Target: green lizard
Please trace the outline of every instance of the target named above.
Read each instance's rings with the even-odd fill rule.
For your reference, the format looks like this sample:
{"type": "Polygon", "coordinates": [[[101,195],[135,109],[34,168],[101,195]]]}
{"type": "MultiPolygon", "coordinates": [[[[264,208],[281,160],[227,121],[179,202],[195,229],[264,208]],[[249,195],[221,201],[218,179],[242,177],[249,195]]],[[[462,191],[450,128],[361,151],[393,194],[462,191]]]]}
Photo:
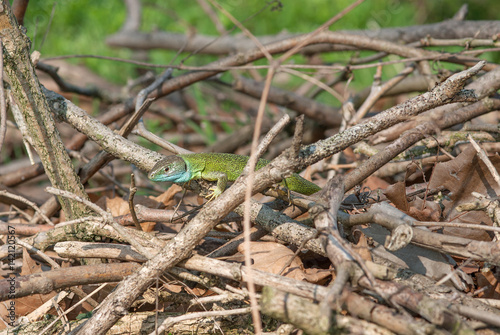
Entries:
{"type": "MultiPolygon", "coordinates": [[[[153,181],[169,181],[177,183],[183,183],[198,179],[202,179],[210,181],[217,181],[217,185],[209,189],[212,191],[207,197],[210,201],[216,198],[225,190],[228,181],[234,181],[239,177],[248,161],[249,157],[240,155],[225,153],[195,153],[193,154],[186,154],[169,156],[157,163],[148,174],[148,178],[153,181]]],[[[310,195],[319,191],[321,188],[315,184],[301,177],[297,173],[285,179],[282,184],[291,190],[306,195],[310,195]]],[[[260,169],[270,162],[260,158],[256,166],[256,170],[260,169]]]]}

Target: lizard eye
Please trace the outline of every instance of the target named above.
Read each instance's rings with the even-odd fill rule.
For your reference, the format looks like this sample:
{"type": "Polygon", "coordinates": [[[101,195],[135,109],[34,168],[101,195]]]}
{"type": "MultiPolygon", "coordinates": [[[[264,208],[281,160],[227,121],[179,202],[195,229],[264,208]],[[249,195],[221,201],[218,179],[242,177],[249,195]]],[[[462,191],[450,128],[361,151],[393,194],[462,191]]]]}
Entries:
{"type": "Polygon", "coordinates": [[[167,172],[169,172],[169,167],[165,167],[164,171],[167,172]]]}

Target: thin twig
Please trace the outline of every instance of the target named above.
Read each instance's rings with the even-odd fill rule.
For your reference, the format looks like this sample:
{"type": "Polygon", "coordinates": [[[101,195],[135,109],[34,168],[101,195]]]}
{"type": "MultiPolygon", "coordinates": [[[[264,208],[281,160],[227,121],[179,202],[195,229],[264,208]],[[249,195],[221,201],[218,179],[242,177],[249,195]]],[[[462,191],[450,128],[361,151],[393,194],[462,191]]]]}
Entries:
{"type": "Polygon", "coordinates": [[[452,222],[430,222],[422,221],[416,222],[417,221],[413,222],[414,227],[415,226],[438,227],[453,227],[460,228],[475,229],[487,231],[500,232],[500,227],[491,226],[485,225],[464,223],[452,222]]]}
{"type": "Polygon", "coordinates": [[[248,287],[253,320],[256,334],[262,334],[262,329],[261,320],[259,312],[258,303],[256,297],[256,291],[253,279],[250,239],[250,210],[251,206],[250,201],[252,194],[252,190],[254,182],[255,168],[259,157],[258,154],[258,138],[259,140],[261,130],[263,117],[272,80],[276,69],[273,66],[267,73],[265,85],[259,106],[253,137],[250,157],[247,164],[248,168],[247,186],[245,194],[244,209],[244,218],[243,222],[244,236],[245,262],[246,265],[249,269],[249,274],[248,287]]]}
{"type": "Polygon", "coordinates": [[[273,59],[271,55],[260,41],[240,22],[219,4],[216,1],[212,0],[208,0],[211,4],[224,14],[227,17],[237,26],[241,29],[244,34],[251,39],[254,43],[261,51],[270,63],[273,59]]]}
{"type": "Polygon", "coordinates": [[[478,157],[481,159],[488,169],[496,183],[500,186],[500,177],[498,173],[498,172],[489,159],[486,154],[477,143],[469,133],[468,138],[470,142],[478,153],[478,157]]]}
{"type": "Polygon", "coordinates": [[[337,92],[332,88],[328,86],[319,80],[313,77],[307,75],[301,72],[291,69],[282,69],[283,72],[289,73],[307,81],[308,81],[317,86],[321,88],[332,95],[334,97],[341,102],[345,101],[341,94],[337,92]]]}
{"type": "Polygon", "coordinates": [[[414,71],[415,67],[414,65],[410,65],[410,66],[406,68],[397,75],[382,85],[378,84],[373,86],[369,96],[366,99],[363,104],[349,122],[350,125],[358,123],[367,113],[370,109],[382,95],[383,95],[390,89],[405,78],[414,71]]]}
{"type": "Polygon", "coordinates": [[[26,204],[34,209],[36,213],[38,213],[43,219],[46,223],[53,226],[54,224],[41,210],[36,204],[21,196],[13,194],[5,190],[0,190],[0,195],[2,195],[9,198],[14,199],[26,204]]]}
{"type": "MultiPolygon", "coordinates": [[[[114,57],[85,54],[76,54],[74,55],[68,55],[44,58],[45,61],[52,60],[56,60],[74,58],[93,58],[126,63],[143,67],[158,68],[171,68],[181,70],[204,71],[219,71],[257,69],[269,69],[272,65],[249,65],[227,66],[216,66],[210,65],[206,66],[172,65],[155,64],[114,57]]],[[[388,65],[417,62],[425,60],[453,61],[460,64],[470,64],[481,60],[468,58],[463,60],[457,59],[457,54],[447,53],[431,53],[431,54],[386,61],[373,64],[349,65],[349,70],[354,70],[365,69],[388,65]]],[[[346,65],[325,65],[303,64],[281,64],[280,68],[303,69],[323,69],[331,71],[336,70],[340,72],[346,70],[346,65]]],[[[481,52],[499,52],[500,48],[492,48],[490,49],[482,49],[481,52]]],[[[485,70],[491,70],[498,65],[493,63],[489,63],[485,66],[485,70]]],[[[465,51],[460,54],[466,55],[473,53],[473,51],[465,51]]],[[[353,36],[355,39],[357,36],[353,36]]]]}
{"type": "Polygon", "coordinates": [[[469,258],[459,266],[451,271],[441,279],[437,282],[436,281],[435,286],[439,286],[442,285],[447,282],[447,281],[452,279],[462,268],[466,266],[472,262],[472,260],[473,259],[469,258]]]}
{"type": "Polygon", "coordinates": [[[84,217],[68,221],[61,222],[55,225],[55,228],[61,227],[63,226],[72,225],[85,222],[88,221],[97,221],[103,218],[92,216],[87,216],[85,217],[84,217]]]}
{"type": "MultiPolygon", "coordinates": [[[[325,30],[334,23],[342,18],[351,11],[366,0],[358,0],[347,7],[330,19],[324,23],[319,27],[315,30],[307,35],[309,38],[313,37],[321,32],[325,30]]],[[[279,58],[279,62],[282,63],[285,61],[307,44],[307,37],[306,39],[294,47],[284,54],[279,58]]]]}
{"type": "Polygon", "coordinates": [[[40,332],[39,335],[43,335],[46,332],[58,321],[64,316],[66,315],[82,304],[87,300],[104,288],[109,284],[107,283],[103,283],[105,284],[102,284],[97,288],[93,291],[89,293],[86,297],[80,300],[72,306],[65,311],[62,315],[60,315],[55,319],[40,332]]]}
{"type": "Polygon", "coordinates": [[[64,197],[69,198],[78,202],[82,203],[91,209],[98,214],[102,216],[102,218],[108,221],[108,220],[112,220],[111,214],[107,212],[101,208],[97,205],[88,200],[78,196],[68,191],[62,190],[52,187],[48,187],[45,189],[48,193],[64,197]]]}
{"type": "Polygon", "coordinates": [[[216,317],[235,315],[246,314],[250,312],[250,308],[241,308],[237,309],[218,311],[214,311],[198,312],[186,314],[176,317],[170,317],[164,320],[159,328],[149,334],[152,335],[159,334],[165,332],[168,328],[177,323],[182,322],[188,320],[201,318],[216,317]]]}
{"type": "Polygon", "coordinates": [[[102,217],[105,223],[109,224],[129,243],[137,249],[139,253],[148,258],[148,259],[152,257],[151,252],[145,248],[119,224],[115,222],[110,212],[105,211],[95,204],[70,192],[51,187],[47,187],[46,190],[49,193],[60,196],[64,197],[69,198],[82,203],[91,209],[102,217]]]}
{"type": "Polygon", "coordinates": [[[140,120],[138,124],[137,128],[133,133],[140,136],[161,147],[175,154],[180,154],[191,153],[187,150],[170,142],[163,139],[151,132],[146,129],[142,120],[140,120]]]}
{"type": "Polygon", "coordinates": [[[54,1],[49,19],[44,36],[43,37],[40,45],[38,49],[41,50],[43,47],[45,41],[49,33],[52,22],[55,15],[55,11],[57,3],[58,2],[54,1]]]}
{"type": "Polygon", "coordinates": [[[131,177],[130,190],[128,200],[129,208],[134,224],[135,225],[137,229],[142,231],[142,227],[138,221],[138,220],[133,202],[134,196],[137,191],[137,187],[135,185],[135,176],[132,172],[131,177]]]}
{"type": "Polygon", "coordinates": [[[36,254],[46,261],[47,263],[51,265],[53,269],[57,269],[60,268],[59,264],[58,264],[48,256],[44,253],[38,249],[22,240],[16,237],[15,241],[17,242],[15,243],[23,247],[31,252],[36,254]]]}
{"type": "Polygon", "coordinates": [[[225,28],[223,24],[215,12],[206,1],[207,0],[197,0],[198,3],[202,9],[208,16],[213,23],[216,29],[221,36],[227,35],[228,33],[225,28]]]}
{"type": "Polygon", "coordinates": [[[81,87],[68,82],[59,76],[57,67],[39,61],[36,65],[37,69],[46,73],[51,77],[58,86],[61,91],[66,92],[71,92],[82,95],[100,98],[104,98],[104,94],[96,87],[81,87]]]}

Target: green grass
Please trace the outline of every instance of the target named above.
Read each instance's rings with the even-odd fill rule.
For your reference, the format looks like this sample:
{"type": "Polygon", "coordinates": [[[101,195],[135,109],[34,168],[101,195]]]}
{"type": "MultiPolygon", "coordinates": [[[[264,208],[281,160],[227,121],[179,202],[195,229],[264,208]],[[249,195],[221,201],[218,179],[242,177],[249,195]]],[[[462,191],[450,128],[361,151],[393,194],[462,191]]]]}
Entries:
{"type": "MultiPolygon", "coordinates": [[[[105,45],[105,37],[119,30],[125,17],[125,9],[122,1],[115,0],[99,1],[66,1],[57,1],[52,21],[49,27],[53,2],[30,2],[28,8],[24,22],[28,35],[32,41],[32,50],[39,50],[43,57],[77,54],[90,54],[115,57],[130,58],[130,51],[125,49],[117,50],[109,48],[105,45]]],[[[111,81],[118,83],[124,83],[129,76],[133,74],[133,66],[119,63],[89,58],[84,59],[70,59],[69,62],[84,64],[97,73],[111,81]]]]}
{"type": "MultiPolygon", "coordinates": [[[[186,125],[192,128],[196,132],[204,137],[207,145],[213,144],[217,140],[215,131],[211,121],[205,120],[200,121],[200,126],[191,120],[187,119],[186,121],[186,125]]],[[[203,117],[209,116],[207,109],[210,105],[205,99],[201,93],[198,85],[193,85],[192,88],[193,97],[196,101],[196,104],[198,108],[198,114],[203,117]]]]}
{"type": "MultiPolygon", "coordinates": [[[[132,51],[125,49],[111,49],[105,43],[106,37],[119,31],[125,18],[126,11],[122,0],[99,0],[81,1],[63,0],[56,3],[53,17],[50,25],[53,2],[30,2],[24,23],[33,42],[32,49],[41,51],[42,57],[76,54],[91,54],[118,57],[128,59],[132,58],[132,51]]],[[[282,1],[280,10],[272,10],[278,3],[260,0],[220,0],[219,3],[246,26],[254,35],[270,35],[285,31],[296,33],[311,31],[349,5],[354,0],[313,0],[306,2],[282,1]]],[[[379,1],[367,0],[331,27],[332,30],[358,29],[370,29],[436,22],[451,17],[465,1],[444,0],[437,2],[429,0],[421,1],[379,1]]],[[[195,32],[199,34],[218,35],[213,23],[196,1],[177,0],[159,1],[145,0],[143,4],[143,17],[141,30],[146,32],[160,30],[182,33],[195,32]]],[[[84,64],[100,75],[115,83],[122,84],[128,79],[136,77],[135,66],[129,64],[97,59],[86,58],[68,60],[74,63],[84,64]]],[[[492,8],[497,0],[486,0],[469,5],[469,19],[495,19],[495,13],[487,8],[492,8]]],[[[175,51],[154,50],[150,52],[151,63],[168,64],[174,59],[175,51]]],[[[370,83],[375,69],[356,71],[354,84],[362,86],[370,83]]],[[[213,56],[197,55],[186,61],[191,65],[204,65],[217,58],[213,56]]],[[[332,53],[321,56],[328,62],[343,61],[350,57],[349,53],[332,53]]],[[[230,29],[235,25],[221,13],[215,10],[225,28],[230,29]]],[[[387,75],[393,75],[400,70],[400,65],[388,69],[387,75]]],[[[183,54],[177,59],[176,64],[187,55],[183,54]]],[[[303,62],[299,57],[291,61],[303,62]]],[[[239,28],[232,33],[241,33],[239,28]]],[[[301,81],[293,81],[298,85],[301,81]]]]}

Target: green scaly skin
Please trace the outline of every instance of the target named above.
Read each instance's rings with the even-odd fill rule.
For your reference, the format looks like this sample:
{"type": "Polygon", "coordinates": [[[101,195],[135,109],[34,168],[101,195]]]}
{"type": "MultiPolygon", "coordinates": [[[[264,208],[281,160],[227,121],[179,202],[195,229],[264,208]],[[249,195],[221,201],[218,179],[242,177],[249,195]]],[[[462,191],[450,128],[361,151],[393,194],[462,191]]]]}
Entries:
{"type": "MultiPolygon", "coordinates": [[[[183,183],[198,179],[202,179],[210,181],[217,181],[217,185],[211,188],[212,193],[207,196],[211,200],[215,199],[225,190],[228,181],[234,181],[239,177],[248,161],[249,157],[245,156],[225,153],[196,153],[192,154],[187,154],[170,156],[158,162],[148,174],[149,179],[153,181],[169,181],[179,183],[183,183]]],[[[291,190],[306,195],[310,195],[319,191],[322,188],[294,173],[291,177],[287,178],[281,184],[291,190]]],[[[261,158],[257,163],[256,170],[258,170],[270,162],[261,158]]]]}

